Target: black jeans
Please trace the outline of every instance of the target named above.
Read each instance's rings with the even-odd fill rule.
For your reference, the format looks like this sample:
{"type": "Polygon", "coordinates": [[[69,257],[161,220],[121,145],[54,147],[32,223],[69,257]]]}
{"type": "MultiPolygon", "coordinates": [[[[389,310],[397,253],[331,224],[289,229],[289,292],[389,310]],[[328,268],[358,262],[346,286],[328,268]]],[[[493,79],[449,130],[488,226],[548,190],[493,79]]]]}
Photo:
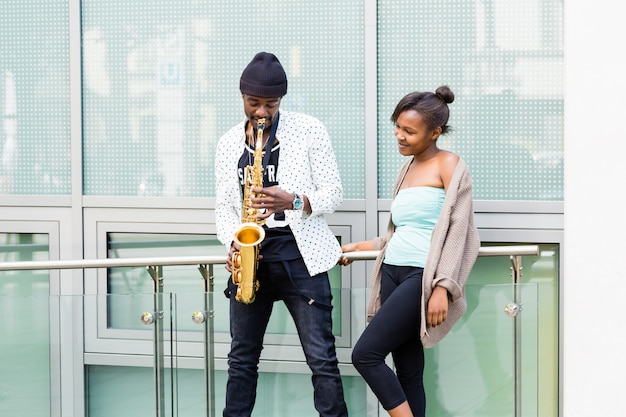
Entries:
{"type": "Polygon", "coordinates": [[[230,352],[228,356],[228,379],[226,393],[226,406],[223,413],[223,417],[247,417],[251,415],[255,402],[258,373],[257,367],[263,346],[263,339],[275,300],[283,300],[295,323],[308,365],[312,372],[315,407],[321,417],[343,417],[348,416],[343,394],[343,390],[335,347],[335,340],[332,329],[331,302],[332,298],[328,274],[324,273],[311,277],[302,259],[289,261],[261,263],[256,274],[260,285],[254,302],[248,305],[235,301],[236,288],[230,282],[230,324],[232,340],[230,352]],[[312,298],[315,302],[309,303],[312,298]]]}
{"type": "Polygon", "coordinates": [[[421,315],[421,301],[423,268],[382,264],[381,298],[382,306],[367,326],[353,349],[352,360],[355,367],[364,378],[385,410],[393,409],[407,400],[415,417],[425,416],[425,393],[423,383],[424,353],[419,334],[421,315]],[[385,359],[390,352],[396,368],[396,373],[385,363],[385,359]]]}

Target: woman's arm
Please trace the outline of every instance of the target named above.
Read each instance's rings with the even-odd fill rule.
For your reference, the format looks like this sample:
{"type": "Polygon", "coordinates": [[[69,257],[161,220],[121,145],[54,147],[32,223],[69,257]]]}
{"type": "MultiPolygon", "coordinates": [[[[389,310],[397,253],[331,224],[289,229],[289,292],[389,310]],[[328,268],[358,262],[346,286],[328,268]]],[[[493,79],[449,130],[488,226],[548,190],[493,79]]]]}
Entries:
{"type": "MultiPolygon", "coordinates": [[[[343,253],[349,252],[374,250],[375,248],[373,240],[368,240],[364,241],[344,244],[341,248],[343,253]]],[[[347,258],[342,256],[337,263],[340,265],[346,266],[352,263],[352,260],[347,259],[347,258]]]]}

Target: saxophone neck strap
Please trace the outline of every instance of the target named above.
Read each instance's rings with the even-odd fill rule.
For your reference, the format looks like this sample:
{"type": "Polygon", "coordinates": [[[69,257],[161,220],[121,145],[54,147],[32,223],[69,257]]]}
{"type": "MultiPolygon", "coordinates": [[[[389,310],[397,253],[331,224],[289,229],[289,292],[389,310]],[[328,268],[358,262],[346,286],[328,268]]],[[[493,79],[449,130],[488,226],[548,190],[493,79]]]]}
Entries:
{"type": "Polygon", "coordinates": [[[333,307],[332,304],[326,304],[318,301],[310,297],[303,292],[296,284],[293,278],[290,265],[291,261],[287,260],[283,260],[282,263],[284,268],[288,275],[289,279],[294,287],[306,301],[308,305],[332,312],[333,307]]]}
{"type": "Polygon", "coordinates": [[[276,117],[271,126],[270,133],[267,141],[265,147],[265,153],[263,159],[263,164],[262,162],[263,167],[266,167],[269,161],[278,125],[279,124],[280,112],[276,112],[276,117]]]}

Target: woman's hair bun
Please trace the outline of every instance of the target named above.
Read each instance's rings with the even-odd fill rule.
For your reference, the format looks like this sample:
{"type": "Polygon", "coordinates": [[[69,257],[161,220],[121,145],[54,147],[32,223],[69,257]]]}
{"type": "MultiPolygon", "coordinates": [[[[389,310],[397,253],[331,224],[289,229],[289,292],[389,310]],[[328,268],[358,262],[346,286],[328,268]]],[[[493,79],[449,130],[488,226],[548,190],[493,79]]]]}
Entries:
{"type": "Polygon", "coordinates": [[[443,100],[443,101],[447,103],[451,103],[453,102],[455,97],[454,94],[449,87],[444,85],[437,88],[435,94],[443,100]]]}

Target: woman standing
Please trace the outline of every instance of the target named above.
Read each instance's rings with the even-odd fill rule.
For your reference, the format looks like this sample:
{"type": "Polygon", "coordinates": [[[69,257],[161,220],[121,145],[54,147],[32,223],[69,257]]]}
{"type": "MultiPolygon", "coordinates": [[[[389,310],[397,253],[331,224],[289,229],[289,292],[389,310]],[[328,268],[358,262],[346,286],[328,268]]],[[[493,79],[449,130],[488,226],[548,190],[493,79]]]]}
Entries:
{"type": "MultiPolygon", "coordinates": [[[[371,296],[368,305],[368,324],[353,350],[352,362],[391,417],[425,416],[426,401],[423,383],[424,347],[432,347],[443,338],[465,311],[464,285],[478,254],[480,243],[473,216],[471,177],[467,165],[457,154],[438,148],[436,139],[450,131],[448,104],[454,102],[454,93],[446,86],[441,86],[434,92],[413,92],[401,99],[391,116],[399,151],[402,155],[410,157],[402,167],[394,186],[390,220],[386,236],[356,243],[348,243],[342,247],[343,252],[363,250],[380,250],[373,269],[371,296]],[[384,363],[388,353],[392,354],[396,372],[384,363]]],[[[346,266],[351,262],[342,256],[339,263],[346,266]]]]}

